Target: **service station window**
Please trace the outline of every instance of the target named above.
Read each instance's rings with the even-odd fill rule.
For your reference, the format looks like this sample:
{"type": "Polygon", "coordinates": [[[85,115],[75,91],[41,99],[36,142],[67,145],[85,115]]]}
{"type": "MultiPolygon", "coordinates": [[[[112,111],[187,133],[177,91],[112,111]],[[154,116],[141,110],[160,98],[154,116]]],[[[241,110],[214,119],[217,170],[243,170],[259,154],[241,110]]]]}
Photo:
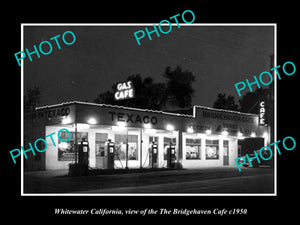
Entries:
{"type": "MultiPolygon", "coordinates": [[[[74,161],[75,159],[75,132],[69,132],[71,133],[71,137],[69,141],[67,142],[61,142],[59,139],[58,142],[58,161],[74,161]]],[[[78,143],[81,142],[83,138],[87,141],[88,141],[88,132],[77,132],[77,141],[78,143]]],[[[69,137],[67,131],[63,131],[61,132],[60,133],[60,138],[63,140],[67,140],[69,137]]]]}
{"type": "Polygon", "coordinates": [[[152,143],[155,143],[158,147],[158,137],[153,136],[149,136],[149,151],[151,149],[152,143]]]}
{"type": "Polygon", "coordinates": [[[189,160],[197,159],[201,159],[201,139],[186,139],[186,159],[189,160]]]}
{"type": "MultiPolygon", "coordinates": [[[[115,147],[116,149],[115,160],[126,160],[126,135],[120,134],[115,134],[115,147]]],[[[138,135],[128,135],[128,160],[138,160],[138,135]]]]}
{"type": "Polygon", "coordinates": [[[206,149],[205,147],[206,155],[206,159],[219,159],[219,140],[206,140],[206,149]]]}
{"type": "Polygon", "coordinates": [[[107,142],[108,138],[108,134],[106,133],[96,133],[96,156],[100,157],[104,157],[106,155],[105,152],[105,143],[107,142]]]}

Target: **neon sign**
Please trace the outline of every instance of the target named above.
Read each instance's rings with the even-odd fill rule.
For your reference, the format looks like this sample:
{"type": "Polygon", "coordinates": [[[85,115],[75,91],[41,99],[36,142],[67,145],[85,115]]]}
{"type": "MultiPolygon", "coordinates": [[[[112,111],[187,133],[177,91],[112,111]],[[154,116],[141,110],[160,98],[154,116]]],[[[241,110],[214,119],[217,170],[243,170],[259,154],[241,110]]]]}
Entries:
{"type": "Polygon", "coordinates": [[[115,100],[122,100],[127,99],[134,98],[135,94],[133,85],[131,81],[127,81],[129,82],[122,82],[117,84],[117,89],[114,96],[115,98],[115,100]]]}
{"type": "Polygon", "coordinates": [[[266,120],[265,116],[266,114],[265,110],[266,112],[265,107],[265,103],[263,100],[261,103],[260,101],[259,114],[259,125],[263,125],[262,126],[266,125],[265,118],[266,120]]]}

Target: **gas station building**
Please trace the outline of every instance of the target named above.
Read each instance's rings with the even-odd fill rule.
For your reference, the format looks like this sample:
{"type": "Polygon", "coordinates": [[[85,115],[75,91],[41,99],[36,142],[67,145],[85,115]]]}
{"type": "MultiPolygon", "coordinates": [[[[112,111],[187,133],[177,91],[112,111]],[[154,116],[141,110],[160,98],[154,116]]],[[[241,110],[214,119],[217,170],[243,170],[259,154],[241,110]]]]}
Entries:
{"type": "MultiPolygon", "coordinates": [[[[133,168],[164,168],[169,167],[168,160],[168,149],[173,149],[173,168],[198,168],[212,166],[235,166],[235,158],[239,157],[238,140],[246,138],[262,138],[266,147],[269,142],[267,127],[259,125],[259,116],[255,114],[242,113],[233,111],[216,109],[200,106],[193,106],[193,115],[188,115],[150,110],[74,101],[59,104],[40,107],[36,108],[33,118],[25,124],[24,139],[24,149],[31,142],[38,138],[44,138],[47,142],[48,146],[47,150],[25,160],[25,170],[44,170],[67,169],[69,164],[75,162],[77,156],[75,144],[84,141],[88,142],[88,166],[92,168],[107,169],[112,167],[116,169],[133,168]],[[71,137],[68,142],[61,142],[56,134],[52,136],[56,145],[46,136],[54,132],[57,134],[63,127],[70,131],[71,137]],[[108,149],[109,143],[113,143],[114,147],[113,158],[113,165],[109,165],[108,149]]],[[[61,139],[68,138],[68,132],[60,132],[61,139]]]]}

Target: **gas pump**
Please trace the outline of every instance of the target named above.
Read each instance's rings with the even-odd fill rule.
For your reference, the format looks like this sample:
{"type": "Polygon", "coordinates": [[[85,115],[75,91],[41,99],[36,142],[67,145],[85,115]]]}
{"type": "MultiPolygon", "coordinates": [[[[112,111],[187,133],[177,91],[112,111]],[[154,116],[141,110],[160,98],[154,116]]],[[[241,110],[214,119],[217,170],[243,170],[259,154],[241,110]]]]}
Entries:
{"type": "Polygon", "coordinates": [[[107,168],[110,169],[114,169],[114,160],[115,148],[115,144],[116,143],[112,142],[109,138],[107,144],[106,142],[107,150],[107,168]]]}
{"type": "Polygon", "coordinates": [[[81,142],[79,143],[78,148],[78,162],[80,166],[83,170],[88,170],[89,162],[89,148],[88,141],[87,141],[83,138],[81,142]]]}
{"type": "Polygon", "coordinates": [[[151,162],[149,162],[152,168],[156,168],[157,166],[157,162],[158,148],[157,143],[153,141],[150,146],[150,150],[149,161],[151,162]]]}
{"type": "Polygon", "coordinates": [[[170,142],[170,144],[167,149],[167,168],[174,168],[175,166],[175,162],[176,158],[175,153],[175,145],[170,142]]]}

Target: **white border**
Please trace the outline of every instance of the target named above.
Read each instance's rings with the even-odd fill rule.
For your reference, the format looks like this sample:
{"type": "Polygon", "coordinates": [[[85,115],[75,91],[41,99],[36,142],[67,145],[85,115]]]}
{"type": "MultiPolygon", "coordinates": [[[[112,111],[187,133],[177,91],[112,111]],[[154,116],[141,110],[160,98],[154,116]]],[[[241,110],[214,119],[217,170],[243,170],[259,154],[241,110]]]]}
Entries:
{"type": "MultiPolygon", "coordinates": [[[[274,84],[274,142],[278,141],[277,140],[277,76],[275,76],[275,71],[274,74],[275,79],[274,84]]],[[[275,24],[274,29],[274,59],[273,64],[274,62],[274,67],[277,67],[277,24],[275,24]]],[[[275,184],[274,189],[274,193],[276,197],[277,195],[277,151],[273,151],[275,152],[274,161],[274,182],[275,184]]]]}
{"type": "MultiPolygon", "coordinates": [[[[21,196],[277,196],[277,151],[274,158],[275,165],[274,166],[274,193],[267,194],[263,193],[262,194],[256,193],[247,193],[243,194],[239,193],[214,193],[192,194],[184,193],[180,194],[166,193],[155,193],[151,194],[147,193],[132,194],[126,193],[122,194],[118,193],[114,194],[111,193],[107,194],[92,194],[88,193],[84,194],[72,193],[73,194],[63,193],[64,194],[57,193],[51,194],[35,193],[24,193],[24,183],[23,179],[24,175],[24,157],[21,157],[21,196]]],[[[149,26],[158,25],[158,23],[21,23],[21,51],[24,51],[24,26],[149,26]]],[[[180,26],[274,26],[274,67],[278,66],[277,65],[277,23],[203,23],[181,24],[180,22],[180,26]]],[[[21,143],[24,147],[24,129],[23,112],[24,104],[23,100],[24,92],[24,64],[21,60],[21,143]]],[[[274,102],[275,100],[274,109],[274,141],[277,142],[277,76],[273,76],[275,77],[274,86],[274,102]]],[[[172,26],[177,26],[177,23],[171,23],[172,26]]],[[[167,24],[160,24],[163,26],[167,26],[167,24]]]]}
{"type": "MultiPolygon", "coordinates": [[[[23,122],[24,116],[24,101],[24,72],[23,59],[21,62],[21,146],[24,146],[24,120],[23,122]]],[[[24,185],[23,181],[24,173],[24,157],[22,157],[23,153],[21,150],[22,153],[20,157],[21,157],[21,196],[24,195],[24,185]]],[[[22,24],[21,25],[21,51],[25,50],[24,49],[24,40],[23,42],[24,30],[22,24]]]]}

